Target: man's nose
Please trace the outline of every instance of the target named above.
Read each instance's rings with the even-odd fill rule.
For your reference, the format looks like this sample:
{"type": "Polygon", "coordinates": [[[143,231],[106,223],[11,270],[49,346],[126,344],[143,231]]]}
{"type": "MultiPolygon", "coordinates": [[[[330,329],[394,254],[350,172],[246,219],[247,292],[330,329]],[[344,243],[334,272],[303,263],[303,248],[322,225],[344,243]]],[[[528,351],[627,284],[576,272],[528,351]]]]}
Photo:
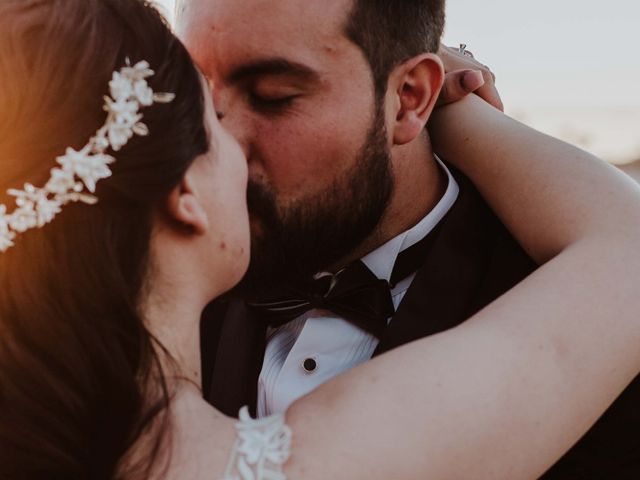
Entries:
{"type": "Polygon", "coordinates": [[[242,109],[241,103],[238,99],[234,99],[231,95],[227,95],[219,91],[215,93],[214,100],[217,110],[221,113],[221,117],[220,121],[222,126],[233,136],[240,145],[246,157],[248,157],[250,149],[251,128],[251,124],[248,117],[242,109]]]}
{"type": "Polygon", "coordinates": [[[249,157],[250,149],[250,131],[248,122],[243,118],[241,113],[234,112],[233,110],[226,110],[224,117],[221,121],[222,126],[236,139],[247,158],[249,157]]]}

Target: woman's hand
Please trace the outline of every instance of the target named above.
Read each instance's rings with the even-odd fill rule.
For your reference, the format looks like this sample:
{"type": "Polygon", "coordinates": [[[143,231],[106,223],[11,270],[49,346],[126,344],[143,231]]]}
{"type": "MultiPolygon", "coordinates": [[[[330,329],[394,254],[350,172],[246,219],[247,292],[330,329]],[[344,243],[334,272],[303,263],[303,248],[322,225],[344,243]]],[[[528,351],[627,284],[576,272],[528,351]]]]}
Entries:
{"type": "Polygon", "coordinates": [[[461,100],[471,93],[474,93],[491,105],[499,110],[504,112],[504,107],[500,96],[496,88],[495,81],[496,77],[490,69],[476,60],[470,52],[463,53],[459,49],[442,45],[438,53],[444,64],[446,75],[442,91],[438,100],[438,106],[446,105],[461,100]]]}

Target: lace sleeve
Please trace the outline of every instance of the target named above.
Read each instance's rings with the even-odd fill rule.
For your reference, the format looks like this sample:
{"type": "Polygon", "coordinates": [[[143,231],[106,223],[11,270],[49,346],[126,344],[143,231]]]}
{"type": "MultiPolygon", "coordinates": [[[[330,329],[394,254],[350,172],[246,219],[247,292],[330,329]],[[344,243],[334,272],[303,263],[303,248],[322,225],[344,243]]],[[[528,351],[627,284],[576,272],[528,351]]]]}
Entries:
{"type": "Polygon", "coordinates": [[[225,473],[221,480],[286,480],[286,477],[282,471],[283,465],[289,460],[291,447],[291,429],[285,424],[284,415],[276,415],[256,420],[251,418],[246,407],[240,411],[239,420],[236,424],[236,428],[238,437],[235,444],[225,473]]]}

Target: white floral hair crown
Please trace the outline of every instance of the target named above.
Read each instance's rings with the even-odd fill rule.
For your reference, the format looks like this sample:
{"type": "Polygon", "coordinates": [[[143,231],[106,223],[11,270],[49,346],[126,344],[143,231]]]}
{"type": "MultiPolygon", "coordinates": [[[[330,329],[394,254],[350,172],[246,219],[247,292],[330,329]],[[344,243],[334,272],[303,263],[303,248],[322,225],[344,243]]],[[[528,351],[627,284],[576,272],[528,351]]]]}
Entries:
{"type": "Polygon", "coordinates": [[[115,162],[115,158],[105,153],[109,147],[114,151],[118,151],[135,135],[144,136],[149,134],[147,126],[141,122],[143,115],[139,112],[140,108],[150,106],[156,103],[170,103],[176,96],[171,93],[154,93],[145,80],[155,74],[146,61],[141,61],[132,66],[127,58],[126,65],[118,72],[114,72],[109,84],[110,96],[105,96],[104,110],[108,113],[105,123],[81,150],[76,151],[72,148],[67,148],[66,153],[56,159],[59,166],[51,170],[49,179],[44,188],[37,188],[27,182],[23,190],[9,189],[8,194],[15,197],[17,208],[11,213],[7,213],[6,205],[0,204],[0,253],[12,247],[17,235],[33,228],[39,228],[51,222],[63,206],[71,202],[81,202],[94,205],[99,200],[94,195],[97,182],[113,175],[109,165],[115,162]]]}

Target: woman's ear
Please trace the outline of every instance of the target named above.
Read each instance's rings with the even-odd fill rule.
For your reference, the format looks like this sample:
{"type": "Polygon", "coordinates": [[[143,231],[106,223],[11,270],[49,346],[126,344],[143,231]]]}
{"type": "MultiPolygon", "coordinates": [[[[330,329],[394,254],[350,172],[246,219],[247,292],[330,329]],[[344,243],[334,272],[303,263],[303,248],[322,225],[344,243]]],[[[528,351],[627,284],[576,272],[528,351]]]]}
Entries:
{"type": "Polygon", "coordinates": [[[197,234],[201,235],[207,232],[209,225],[209,219],[206,211],[201,203],[189,172],[188,171],[181,182],[171,192],[167,200],[167,211],[172,220],[188,228],[197,234]]]}
{"type": "Polygon", "coordinates": [[[436,103],[444,81],[444,69],[441,59],[435,54],[428,53],[413,58],[396,68],[396,72],[391,76],[395,86],[394,93],[396,99],[392,104],[398,106],[393,127],[393,139],[395,145],[404,145],[416,139],[424,129],[436,103]]]}

